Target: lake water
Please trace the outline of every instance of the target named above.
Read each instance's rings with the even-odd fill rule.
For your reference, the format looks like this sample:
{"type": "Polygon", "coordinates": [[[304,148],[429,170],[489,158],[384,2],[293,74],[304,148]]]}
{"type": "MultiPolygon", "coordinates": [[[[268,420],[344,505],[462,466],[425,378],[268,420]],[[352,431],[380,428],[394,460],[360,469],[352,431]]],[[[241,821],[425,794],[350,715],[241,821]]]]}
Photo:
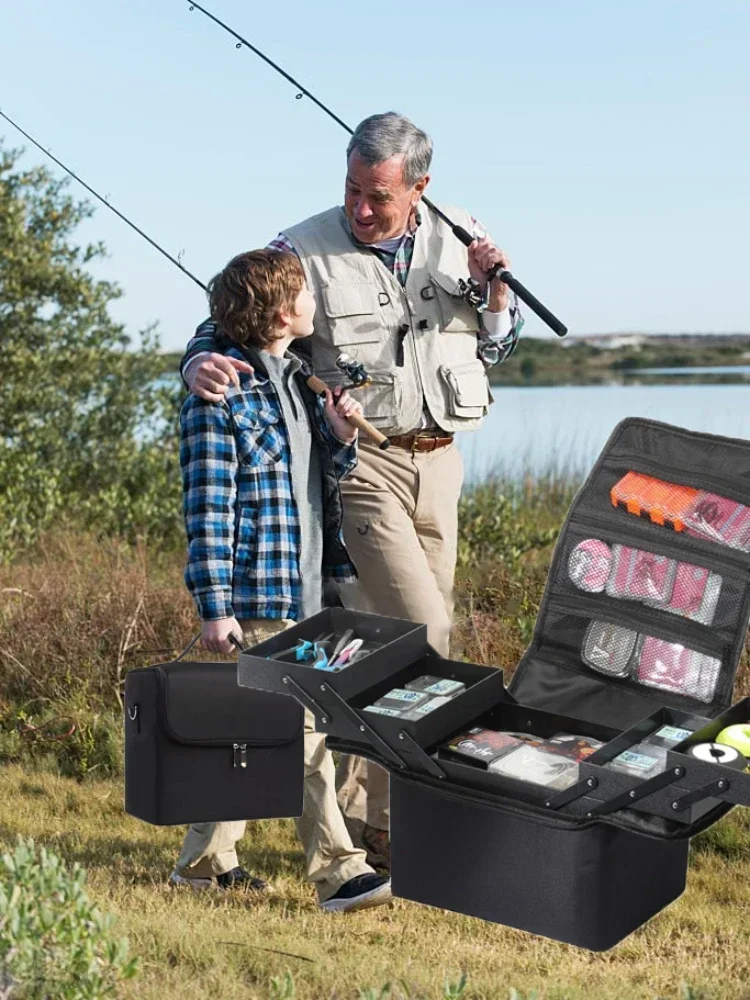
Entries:
{"type": "Polygon", "coordinates": [[[616,424],[625,417],[642,416],[694,430],[740,438],[750,438],[750,387],[746,385],[689,384],[523,387],[493,387],[494,403],[479,432],[459,434],[458,441],[466,465],[467,481],[475,481],[496,472],[518,478],[526,472],[542,472],[551,469],[587,472],[616,424]]]}
{"type": "MultiPolygon", "coordinates": [[[[493,386],[495,402],[479,431],[457,435],[458,444],[465,461],[467,482],[475,482],[495,473],[520,479],[526,472],[536,473],[554,470],[586,474],[617,423],[626,417],[641,416],[698,431],[750,439],[750,384],[742,380],[750,377],[750,366],[693,367],[642,369],[620,375],[623,379],[650,377],[660,381],[647,384],[630,384],[509,387],[493,386]],[[703,379],[706,383],[681,384],[680,379],[703,379]],[[708,380],[732,376],[733,384],[708,380]]],[[[177,376],[168,375],[162,381],[172,383],[177,376]]]]}

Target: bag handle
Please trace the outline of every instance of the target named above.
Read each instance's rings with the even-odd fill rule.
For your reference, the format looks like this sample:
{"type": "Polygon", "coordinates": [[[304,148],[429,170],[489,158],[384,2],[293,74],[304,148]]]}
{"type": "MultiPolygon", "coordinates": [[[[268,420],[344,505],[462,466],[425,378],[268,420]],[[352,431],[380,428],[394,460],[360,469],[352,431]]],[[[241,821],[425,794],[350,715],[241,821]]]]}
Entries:
{"type": "MultiPolygon", "coordinates": [[[[190,640],[190,641],[174,660],[173,662],[178,662],[192,649],[201,638],[201,634],[199,633],[190,640]]],[[[229,634],[229,640],[236,648],[240,652],[244,651],[244,647],[237,637],[232,633],[229,634]]]]}

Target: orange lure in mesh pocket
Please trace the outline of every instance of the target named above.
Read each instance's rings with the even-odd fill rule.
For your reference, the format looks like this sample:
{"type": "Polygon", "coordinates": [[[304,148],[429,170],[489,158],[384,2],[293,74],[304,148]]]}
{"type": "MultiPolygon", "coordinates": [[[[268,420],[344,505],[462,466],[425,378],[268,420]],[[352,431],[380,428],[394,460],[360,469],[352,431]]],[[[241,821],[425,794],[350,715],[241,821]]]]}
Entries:
{"type": "Polygon", "coordinates": [[[679,532],[684,531],[686,526],[686,517],[700,491],[696,489],[666,482],[644,474],[629,472],[611,488],[611,500],[612,504],[640,517],[646,518],[657,524],[671,528],[679,532]]]}

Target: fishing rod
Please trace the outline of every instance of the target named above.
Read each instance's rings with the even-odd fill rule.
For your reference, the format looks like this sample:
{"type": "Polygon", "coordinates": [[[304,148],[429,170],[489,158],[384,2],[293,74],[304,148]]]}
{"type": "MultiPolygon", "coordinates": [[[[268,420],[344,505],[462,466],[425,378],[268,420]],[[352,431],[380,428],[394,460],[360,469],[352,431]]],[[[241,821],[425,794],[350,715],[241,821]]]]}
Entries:
{"type": "MultiPolygon", "coordinates": [[[[136,232],[167,259],[195,282],[205,293],[208,287],[178,261],[130,219],[121,212],[70,168],[55,156],[0,108],[0,116],[8,122],[37,148],[52,160],[63,170],[136,232]]],[[[337,366],[352,380],[349,388],[358,388],[369,384],[369,377],[363,366],[353,361],[345,354],[341,354],[337,360],[337,366]]],[[[382,451],[388,448],[390,441],[361,414],[355,412],[345,419],[368,435],[382,451]]],[[[311,375],[306,382],[316,394],[323,396],[329,387],[317,376],[311,375]]]]}
{"type": "MultiPolygon", "coordinates": [[[[197,10],[236,39],[236,49],[246,47],[298,89],[294,99],[299,100],[306,96],[318,107],[350,135],[354,135],[354,130],[297,80],[239,33],[194,0],[187,0],[189,11],[197,10]]],[[[487,273],[487,281],[497,277],[515,292],[518,297],[547,325],[560,337],[564,337],[568,331],[566,326],[508,270],[499,264],[492,267],[487,273]]],[[[429,199],[422,194],[422,202],[439,218],[448,226],[461,243],[468,247],[476,239],[463,227],[456,224],[429,199]]],[[[476,282],[464,283],[471,301],[477,299],[476,282]]]]}
{"type": "Polygon", "coordinates": [[[96,198],[157,250],[167,259],[197,284],[203,291],[207,291],[206,286],[176,258],[157,243],[139,227],[87,183],[76,173],[56,157],[0,108],[0,115],[37,148],[52,160],[96,198]]]}

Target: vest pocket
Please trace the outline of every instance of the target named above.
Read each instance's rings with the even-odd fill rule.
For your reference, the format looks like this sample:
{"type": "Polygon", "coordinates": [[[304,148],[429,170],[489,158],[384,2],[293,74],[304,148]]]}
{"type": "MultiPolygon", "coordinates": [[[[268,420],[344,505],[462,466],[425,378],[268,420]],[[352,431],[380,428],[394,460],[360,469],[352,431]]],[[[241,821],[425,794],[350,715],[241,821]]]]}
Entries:
{"type": "Polygon", "coordinates": [[[442,333],[469,333],[477,335],[480,329],[480,321],[479,314],[464,299],[457,295],[449,293],[433,276],[431,280],[432,286],[435,290],[440,316],[440,328],[442,333]]]}
{"type": "MultiPolygon", "coordinates": [[[[403,399],[403,386],[400,373],[389,371],[368,371],[372,382],[369,386],[351,390],[351,395],[362,404],[365,417],[375,426],[391,426],[398,423],[397,419],[401,411],[403,399]]],[[[331,386],[340,385],[344,382],[341,371],[321,371],[317,373],[322,380],[331,386]]]]}
{"type": "Polygon", "coordinates": [[[338,282],[322,286],[321,290],[323,309],[327,317],[332,344],[338,346],[376,342],[382,339],[383,327],[382,309],[379,302],[377,289],[363,282],[338,282]]]}
{"type": "Polygon", "coordinates": [[[447,389],[448,407],[450,414],[455,417],[478,418],[485,415],[491,399],[488,382],[482,362],[477,359],[471,362],[451,366],[441,365],[438,371],[447,389]]]}

